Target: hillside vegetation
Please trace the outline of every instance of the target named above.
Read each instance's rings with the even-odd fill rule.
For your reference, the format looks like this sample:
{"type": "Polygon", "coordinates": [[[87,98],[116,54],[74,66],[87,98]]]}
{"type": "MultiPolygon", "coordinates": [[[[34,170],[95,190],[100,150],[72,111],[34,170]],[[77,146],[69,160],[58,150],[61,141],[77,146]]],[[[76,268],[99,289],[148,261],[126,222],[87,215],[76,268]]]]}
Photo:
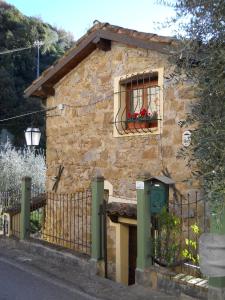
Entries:
{"type": "MultiPolygon", "coordinates": [[[[73,44],[73,39],[70,33],[66,32],[62,29],[58,29],[44,22],[40,19],[35,17],[28,17],[22,14],[19,10],[3,1],[0,0],[0,53],[19,48],[24,48],[29,47],[31,48],[21,51],[0,54],[0,120],[16,115],[40,109],[40,102],[36,99],[24,99],[23,94],[24,89],[27,88],[36,77],[37,67],[37,49],[33,44],[38,40],[45,43],[40,49],[40,73],[53,63],[57,59],[65,53],[73,44]]],[[[24,144],[23,134],[25,129],[33,123],[42,128],[44,123],[43,116],[38,115],[35,119],[31,117],[0,123],[0,129],[5,128],[9,130],[14,136],[14,144],[19,146],[24,144]]]]}

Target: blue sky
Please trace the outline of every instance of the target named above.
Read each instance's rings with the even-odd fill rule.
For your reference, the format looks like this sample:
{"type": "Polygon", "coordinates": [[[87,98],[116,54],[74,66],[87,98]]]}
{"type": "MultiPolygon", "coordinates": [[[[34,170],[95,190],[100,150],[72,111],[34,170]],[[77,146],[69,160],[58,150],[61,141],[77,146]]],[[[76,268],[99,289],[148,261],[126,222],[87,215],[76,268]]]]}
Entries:
{"type": "Polygon", "coordinates": [[[137,30],[147,32],[157,33],[163,35],[172,35],[171,30],[167,28],[159,30],[157,30],[155,23],[164,21],[169,17],[175,14],[172,9],[162,5],[156,4],[156,0],[144,0],[140,1],[136,0],[83,0],[63,0],[14,0],[6,0],[6,2],[14,5],[24,14],[28,16],[37,16],[42,18],[42,20],[60,28],[64,29],[73,33],[75,39],[77,39],[85,33],[92,25],[94,20],[98,20],[102,22],[108,22],[112,24],[137,30]]]}

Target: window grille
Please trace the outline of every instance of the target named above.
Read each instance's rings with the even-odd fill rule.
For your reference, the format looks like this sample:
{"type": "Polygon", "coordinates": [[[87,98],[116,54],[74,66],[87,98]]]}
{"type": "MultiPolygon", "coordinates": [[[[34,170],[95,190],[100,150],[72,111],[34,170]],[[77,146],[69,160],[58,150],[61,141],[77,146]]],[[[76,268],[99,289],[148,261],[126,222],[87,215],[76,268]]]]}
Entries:
{"type": "Polygon", "coordinates": [[[150,72],[130,76],[122,77],[120,79],[117,94],[118,92],[118,105],[114,121],[115,127],[119,135],[124,135],[134,133],[145,133],[158,131],[159,129],[161,117],[160,100],[161,86],[160,88],[158,77],[158,72],[150,72]]]}

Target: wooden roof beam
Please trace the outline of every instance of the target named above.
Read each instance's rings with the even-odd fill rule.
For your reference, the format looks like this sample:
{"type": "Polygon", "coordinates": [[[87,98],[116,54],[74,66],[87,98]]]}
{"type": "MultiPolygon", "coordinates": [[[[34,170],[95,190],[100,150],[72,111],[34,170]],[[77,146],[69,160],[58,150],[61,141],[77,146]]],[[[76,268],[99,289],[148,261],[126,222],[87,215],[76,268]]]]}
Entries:
{"type": "Polygon", "coordinates": [[[121,34],[107,30],[102,30],[102,29],[95,32],[90,33],[78,46],[73,49],[53,66],[46,71],[43,75],[25,90],[25,97],[34,96],[41,96],[42,93],[45,97],[49,95],[54,95],[54,91],[53,86],[57,82],[80,63],[81,61],[97,48],[106,51],[111,51],[111,42],[117,42],[136,47],[160,52],[163,53],[168,53],[168,46],[171,46],[172,41],[167,42],[146,40],[124,34],[121,34]]]}
{"type": "Polygon", "coordinates": [[[101,50],[104,51],[110,51],[111,49],[111,40],[107,39],[104,39],[99,36],[98,36],[91,42],[94,44],[96,44],[96,47],[101,50]]]}
{"type": "Polygon", "coordinates": [[[55,90],[52,86],[48,85],[43,85],[41,88],[41,89],[46,96],[54,96],[55,94],[55,90]]]}

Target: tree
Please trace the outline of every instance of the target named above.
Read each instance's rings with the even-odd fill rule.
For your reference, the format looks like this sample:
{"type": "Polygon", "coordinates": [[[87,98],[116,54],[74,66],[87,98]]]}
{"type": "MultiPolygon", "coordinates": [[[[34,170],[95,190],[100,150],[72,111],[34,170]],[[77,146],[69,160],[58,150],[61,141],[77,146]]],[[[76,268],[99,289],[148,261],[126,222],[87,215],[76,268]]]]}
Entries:
{"type": "Polygon", "coordinates": [[[195,173],[202,181],[204,189],[206,193],[206,199],[210,201],[212,209],[219,211],[225,206],[225,88],[225,4],[224,0],[177,0],[176,3],[170,3],[174,8],[176,12],[176,17],[172,20],[177,26],[179,33],[177,36],[178,40],[177,46],[171,57],[172,62],[176,64],[176,69],[172,77],[176,76],[180,80],[179,76],[185,74],[185,79],[193,82],[196,87],[195,95],[197,100],[193,105],[192,110],[187,119],[186,124],[192,123],[197,124],[196,128],[192,133],[192,144],[190,150],[186,151],[182,150],[184,154],[189,156],[189,163],[197,163],[197,170],[195,173]]]}
{"type": "MultiPolygon", "coordinates": [[[[0,52],[18,48],[31,47],[26,50],[0,55],[0,119],[4,119],[16,115],[32,111],[41,109],[41,103],[36,99],[31,98],[26,100],[23,97],[23,92],[31,83],[36,78],[37,52],[33,46],[36,39],[45,42],[40,51],[40,72],[44,71],[47,67],[51,65],[69,49],[73,44],[73,40],[71,34],[62,30],[57,29],[37,18],[24,16],[19,10],[3,1],[0,0],[0,52]]],[[[27,126],[31,127],[32,117],[24,118],[0,123],[0,129],[5,128],[9,130],[15,137],[14,141],[15,145],[20,146],[24,144],[23,134],[27,126]]],[[[44,127],[44,118],[40,115],[37,126],[44,127]]]]}
{"type": "Polygon", "coordinates": [[[15,192],[20,191],[22,179],[24,176],[28,176],[32,178],[32,191],[45,192],[45,185],[46,169],[45,158],[44,154],[40,151],[38,153],[32,148],[27,148],[15,149],[10,143],[6,143],[5,145],[0,147],[0,166],[1,170],[0,177],[0,192],[6,192],[4,191],[15,192]]]}

